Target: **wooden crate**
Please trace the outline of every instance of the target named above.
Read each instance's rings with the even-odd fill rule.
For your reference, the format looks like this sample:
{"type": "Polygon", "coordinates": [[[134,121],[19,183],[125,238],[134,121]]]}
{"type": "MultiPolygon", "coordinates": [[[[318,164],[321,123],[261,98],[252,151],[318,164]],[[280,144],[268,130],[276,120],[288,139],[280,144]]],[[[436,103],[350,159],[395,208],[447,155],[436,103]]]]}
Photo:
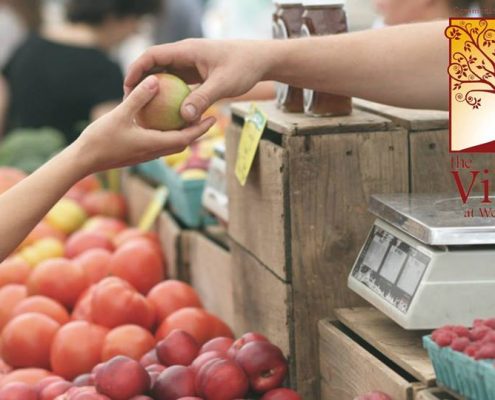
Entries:
{"type": "MultiPolygon", "coordinates": [[[[452,156],[449,152],[449,116],[447,111],[418,110],[399,108],[371,102],[359,99],[354,99],[355,106],[366,111],[388,118],[408,132],[410,145],[409,151],[410,163],[410,191],[414,193],[458,193],[451,171],[451,162],[452,156]]],[[[463,159],[473,159],[473,169],[481,171],[488,168],[492,171],[495,167],[495,160],[491,154],[474,153],[462,155],[463,159]]],[[[469,171],[463,171],[461,176],[465,181],[465,187],[469,187],[470,178],[469,171]]],[[[480,178],[473,188],[473,192],[481,192],[483,188],[480,178]]],[[[492,185],[495,184],[495,176],[491,173],[488,177],[492,185]]]]}
{"type": "Polygon", "coordinates": [[[293,365],[293,384],[305,399],[319,399],[318,342],[318,320],[332,316],[335,308],[363,304],[362,300],[347,288],[347,276],[374,219],[367,212],[369,195],[376,193],[407,191],[409,186],[407,147],[407,135],[404,129],[395,126],[385,118],[357,110],[351,116],[315,119],[296,114],[285,114],[278,111],[272,102],[258,104],[269,116],[268,125],[246,185],[242,188],[233,174],[243,119],[249,110],[249,104],[240,103],[233,106],[234,119],[227,135],[227,161],[229,201],[229,234],[233,242],[232,251],[235,288],[234,306],[243,330],[261,330],[269,335],[275,335],[284,348],[288,349],[293,365]]]}
{"type": "Polygon", "coordinates": [[[427,353],[422,346],[422,332],[406,331],[375,309],[367,308],[342,309],[336,310],[337,321],[324,320],[320,322],[319,330],[320,336],[320,362],[322,393],[322,400],[353,400],[356,396],[376,390],[386,393],[395,400],[414,400],[422,390],[435,386],[435,374],[427,353]]]}
{"type": "MultiPolygon", "coordinates": [[[[181,228],[175,219],[169,212],[165,210],[161,212],[152,229],[153,231],[158,233],[159,239],[164,253],[167,266],[168,277],[174,279],[180,279],[189,282],[188,256],[189,243],[191,231],[181,228]]],[[[123,174],[122,187],[123,192],[127,199],[129,215],[129,223],[133,226],[137,226],[143,214],[153,198],[156,189],[150,184],[138,176],[127,172],[123,174]]]]}
{"type": "Polygon", "coordinates": [[[190,238],[190,261],[189,265],[191,284],[197,291],[200,296],[204,306],[207,310],[220,317],[238,334],[243,333],[236,330],[234,306],[233,303],[234,289],[232,276],[231,255],[229,250],[203,233],[197,232],[193,232],[190,238]]]}
{"type": "Polygon", "coordinates": [[[464,400],[464,398],[457,395],[453,395],[453,394],[448,392],[444,389],[438,388],[428,389],[419,392],[417,395],[415,400],[464,400]]]}

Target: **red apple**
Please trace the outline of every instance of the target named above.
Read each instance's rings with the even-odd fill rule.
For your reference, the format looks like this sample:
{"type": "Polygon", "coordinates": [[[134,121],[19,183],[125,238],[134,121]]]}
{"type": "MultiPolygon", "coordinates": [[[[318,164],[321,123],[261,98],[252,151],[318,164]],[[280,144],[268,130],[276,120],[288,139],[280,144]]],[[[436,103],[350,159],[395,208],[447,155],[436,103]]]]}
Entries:
{"type": "Polygon", "coordinates": [[[18,382],[12,382],[0,388],[0,400],[37,400],[38,396],[36,390],[30,385],[24,383],[18,382]]]}
{"type": "Polygon", "coordinates": [[[166,368],[166,367],[160,364],[153,364],[146,367],[145,368],[148,373],[152,372],[156,372],[160,373],[164,371],[166,368]]]}
{"type": "Polygon", "coordinates": [[[184,366],[173,366],[168,368],[160,374],[152,389],[153,397],[156,400],[175,400],[183,397],[196,395],[194,372],[190,369],[184,366]]]}
{"type": "Polygon", "coordinates": [[[66,257],[70,258],[74,258],[80,255],[89,250],[96,249],[103,249],[107,250],[111,252],[115,249],[111,241],[105,234],[97,232],[85,231],[78,231],[71,235],[66,242],[65,247],[65,253],[66,257]]]}
{"type": "Polygon", "coordinates": [[[203,400],[202,398],[196,397],[186,396],[188,397],[182,397],[179,399],[177,400],[203,400]]]}
{"type": "Polygon", "coordinates": [[[116,218],[123,220],[125,219],[127,212],[127,207],[125,198],[123,195],[109,191],[97,191],[86,194],[82,201],[82,205],[85,210],[90,216],[101,215],[116,218]]]}
{"type": "Polygon", "coordinates": [[[132,398],[128,400],[154,400],[151,397],[143,395],[139,395],[139,396],[132,397],[132,398]]]}
{"type": "Polygon", "coordinates": [[[73,387],[68,390],[65,394],[59,396],[54,400],[113,400],[106,396],[107,395],[100,394],[96,391],[95,387],[92,386],[88,387],[73,387]]]}
{"type": "Polygon", "coordinates": [[[234,342],[228,352],[228,354],[231,358],[235,358],[236,355],[239,350],[245,345],[252,342],[262,341],[265,342],[269,342],[269,340],[263,335],[259,333],[251,332],[245,334],[234,342]]]}
{"type": "Polygon", "coordinates": [[[201,347],[200,354],[201,354],[212,351],[217,351],[223,353],[227,353],[229,349],[230,349],[234,342],[234,339],[226,337],[219,337],[211,340],[206,343],[201,347]]]}
{"type": "Polygon", "coordinates": [[[181,107],[182,103],[191,92],[187,84],[179,78],[170,74],[161,73],[154,75],[158,78],[159,88],[159,92],[147,105],[143,107],[137,115],[136,119],[139,125],[145,128],[166,131],[181,129],[187,125],[181,115],[181,107]]]}
{"type": "Polygon", "coordinates": [[[275,389],[268,392],[264,394],[261,400],[302,400],[300,396],[294,391],[290,389],[284,388],[278,388],[280,389],[275,389]]]}
{"type": "Polygon", "coordinates": [[[95,378],[96,387],[98,392],[107,396],[114,400],[127,400],[131,397],[145,393],[150,387],[150,378],[144,367],[136,361],[130,358],[122,356],[117,356],[110,360],[101,368],[97,370],[95,378]]]}
{"type": "Polygon", "coordinates": [[[206,400],[228,400],[244,398],[249,389],[249,383],[245,373],[236,362],[229,360],[214,359],[203,365],[196,377],[196,387],[198,394],[206,400]]]}
{"type": "Polygon", "coordinates": [[[34,385],[34,388],[38,394],[46,387],[55,382],[65,381],[66,380],[59,376],[49,376],[45,378],[44,378],[34,385]]]}
{"type": "Polygon", "coordinates": [[[222,353],[218,351],[210,351],[199,355],[193,362],[190,367],[195,373],[195,374],[199,373],[200,369],[207,363],[212,360],[217,359],[228,359],[228,357],[226,353],[222,353]]]}
{"type": "Polygon", "coordinates": [[[156,349],[158,358],[162,364],[169,366],[178,365],[189,366],[199,354],[200,347],[196,340],[187,332],[179,330],[173,330],[168,336],[157,344],[156,349]]]}
{"type": "Polygon", "coordinates": [[[142,356],[140,360],[141,365],[145,367],[156,364],[160,364],[160,362],[157,355],[156,348],[154,348],[142,356]]]}
{"type": "Polygon", "coordinates": [[[271,343],[262,341],[257,341],[246,344],[239,350],[235,358],[236,362],[242,367],[248,377],[252,389],[259,393],[264,393],[281,386],[287,373],[288,367],[287,362],[281,350],[271,343]]]}

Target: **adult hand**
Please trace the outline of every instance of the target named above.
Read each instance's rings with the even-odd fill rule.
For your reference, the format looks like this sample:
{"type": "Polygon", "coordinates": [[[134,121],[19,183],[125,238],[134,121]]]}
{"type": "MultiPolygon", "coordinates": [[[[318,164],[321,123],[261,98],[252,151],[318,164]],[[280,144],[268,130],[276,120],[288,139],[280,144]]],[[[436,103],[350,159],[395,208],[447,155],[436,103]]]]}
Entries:
{"type": "Polygon", "coordinates": [[[76,154],[80,155],[84,164],[80,168],[84,174],[135,164],[182,151],[195,140],[208,131],[215,122],[213,116],[179,131],[164,132],[144,129],[136,124],[135,119],[136,114],[158,93],[158,81],[156,77],[150,76],[143,81],[122,103],[113,110],[91,124],[81,135],[73,145],[76,154]]]}
{"type": "Polygon", "coordinates": [[[199,39],[191,39],[175,43],[157,46],[149,49],[139,58],[131,66],[125,81],[125,94],[131,93],[134,88],[147,74],[161,70],[165,70],[180,77],[190,84],[200,84],[183,103],[181,111],[183,118],[189,121],[194,121],[202,115],[212,104],[221,99],[239,96],[249,91],[256,83],[264,78],[269,68],[271,58],[269,41],[218,41],[199,39]]]}

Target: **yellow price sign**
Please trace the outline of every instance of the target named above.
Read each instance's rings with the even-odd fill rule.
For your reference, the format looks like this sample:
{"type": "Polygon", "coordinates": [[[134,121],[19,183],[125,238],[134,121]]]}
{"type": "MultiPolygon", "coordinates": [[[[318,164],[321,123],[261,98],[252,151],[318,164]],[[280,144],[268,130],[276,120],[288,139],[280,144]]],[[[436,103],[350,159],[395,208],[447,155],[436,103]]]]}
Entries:
{"type": "Polygon", "coordinates": [[[169,192],[167,188],[163,186],[157,188],[153,197],[140,220],[138,227],[142,231],[149,231],[152,227],[159,215],[161,211],[164,207],[168,198],[169,192]]]}
{"type": "Polygon", "coordinates": [[[235,174],[241,186],[244,186],[246,182],[254,160],[262,135],[267,123],[267,115],[259,109],[255,104],[252,104],[249,113],[245,119],[245,121],[240,140],[235,168],[235,174]]]}

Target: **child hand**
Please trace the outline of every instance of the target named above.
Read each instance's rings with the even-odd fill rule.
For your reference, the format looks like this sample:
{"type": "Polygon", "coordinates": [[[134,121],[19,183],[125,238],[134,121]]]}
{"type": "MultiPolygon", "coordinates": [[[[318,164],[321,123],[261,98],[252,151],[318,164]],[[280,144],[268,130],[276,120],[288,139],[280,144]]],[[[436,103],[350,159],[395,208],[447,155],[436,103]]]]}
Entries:
{"type": "Polygon", "coordinates": [[[119,106],[90,125],[85,130],[73,145],[76,149],[77,158],[82,163],[81,167],[86,174],[135,164],[151,160],[166,155],[180,152],[202,135],[208,131],[215,122],[215,119],[211,117],[188,127],[180,131],[173,131],[165,132],[144,129],[136,124],[135,119],[136,114],[158,93],[158,82],[156,77],[150,76],[137,86],[119,106]]]}

